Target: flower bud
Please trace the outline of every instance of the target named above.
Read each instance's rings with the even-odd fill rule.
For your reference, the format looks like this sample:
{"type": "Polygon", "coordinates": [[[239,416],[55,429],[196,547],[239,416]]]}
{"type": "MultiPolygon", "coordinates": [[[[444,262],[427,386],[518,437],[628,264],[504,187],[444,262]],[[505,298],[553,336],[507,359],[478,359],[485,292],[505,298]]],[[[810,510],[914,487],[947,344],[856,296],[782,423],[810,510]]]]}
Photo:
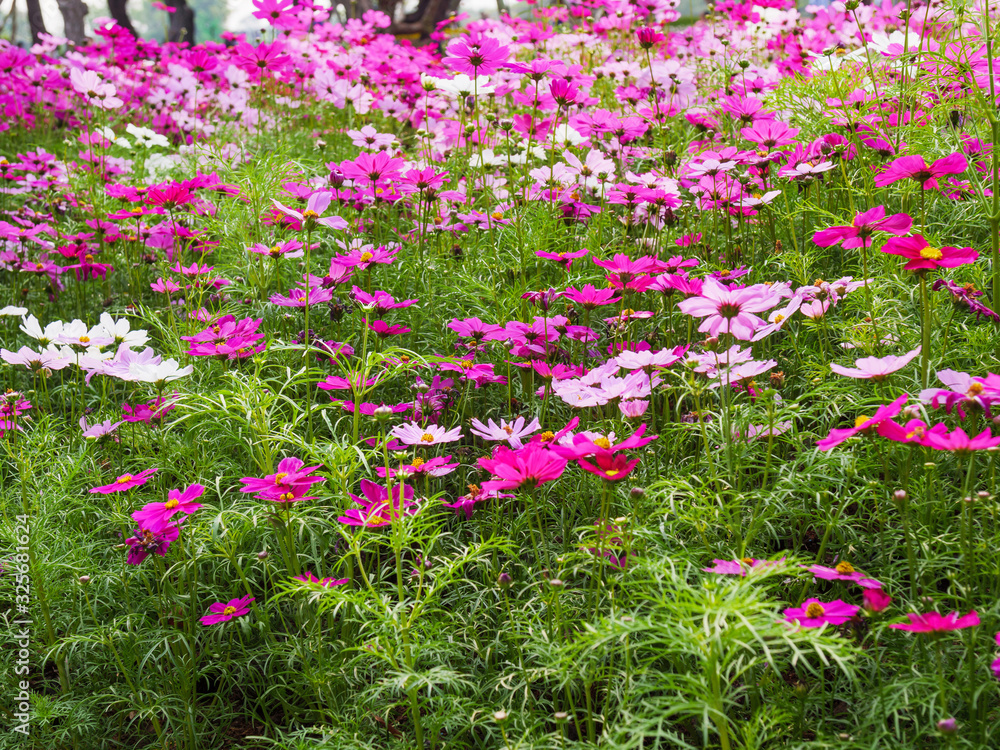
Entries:
{"type": "Polygon", "coordinates": [[[341,187],[345,181],[345,175],[339,168],[333,168],[330,172],[328,179],[330,185],[335,188],[341,187]]]}
{"type": "Polygon", "coordinates": [[[265,560],[269,557],[269,553],[265,550],[261,551],[257,553],[257,558],[260,560],[265,560]]]}
{"type": "Polygon", "coordinates": [[[90,576],[86,575],[83,575],[78,578],[78,582],[82,585],[84,585],[88,584],[91,580],[90,576]]]}
{"type": "Polygon", "coordinates": [[[503,710],[497,710],[493,715],[493,719],[498,723],[502,723],[507,720],[508,716],[507,712],[503,710]]]}
{"type": "Polygon", "coordinates": [[[497,584],[501,589],[506,591],[511,587],[512,583],[512,579],[510,575],[506,572],[501,572],[498,577],[497,584]]]}
{"type": "Polygon", "coordinates": [[[380,422],[385,422],[391,418],[393,411],[391,407],[383,405],[376,408],[373,413],[375,419],[380,422]]]}
{"type": "Polygon", "coordinates": [[[646,490],[642,487],[636,486],[631,488],[630,492],[630,496],[634,499],[640,499],[646,496],[646,490]]]}
{"type": "Polygon", "coordinates": [[[955,734],[957,731],[957,721],[953,718],[946,718],[948,719],[943,719],[937,722],[937,728],[942,734],[949,735],[955,734]]]}

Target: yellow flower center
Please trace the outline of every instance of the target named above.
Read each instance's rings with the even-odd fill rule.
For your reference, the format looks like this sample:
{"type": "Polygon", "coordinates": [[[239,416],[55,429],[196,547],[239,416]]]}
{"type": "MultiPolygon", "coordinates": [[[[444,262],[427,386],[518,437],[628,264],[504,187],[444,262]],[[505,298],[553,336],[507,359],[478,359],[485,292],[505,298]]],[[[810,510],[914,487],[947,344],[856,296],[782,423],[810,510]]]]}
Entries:
{"type": "Polygon", "coordinates": [[[228,606],[224,608],[223,613],[225,615],[231,615],[236,612],[236,608],[232,606],[228,606]]]}
{"type": "Polygon", "coordinates": [[[814,282],[813,286],[819,287],[823,285],[825,283],[821,278],[817,278],[814,282]]]}
{"type": "Polygon", "coordinates": [[[610,477],[616,476],[616,475],[620,473],[620,470],[616,469],[610,469],[605,471],[605,474],[610,477]]]}
{"type": "Polygon", "coordinates": [[[303,217],[307,219],[316,218],[320,215],[316,211],[306,209],[303,213],[303,217]]]}
{"type": "Polygon", "coordinates": [[[372,260],[374,256],[371,252],[366,251],[360,256],[361,262],[366,262],[372,260]]]}
{"type": "Polygon", "coordinates": [[[781,323],[785,318],[785,316],[779,314],[775,316],[774,323],[777,324],[781,323]]]}
{"type": "Polygon", "coordinates": [[[433,435],[428,433],[424,433],[420,438],[421,442],[433,443],[434,439],[433,435]]]}
{"type": "Polygon", "coordinates": [[[91,339],[87,336],[84,335],[79,338],[80,343],[84,344],[89,343],[91,339]]]}
{"type": "Polygon", "coordinates": [[[825,613],[823,606],[817,602],[812,602],[807,607],[805,611],[806,616],[813,619],[822,617],[825,613]]]}
{"type": "Polygon", "coordinates": [[[863,416],[858,416],[855,420],[855,428],[859,428],[871,419],[870,417],[862,415],[863,416]]]}
{"type": "Polygon", "coordinates": [[[754,564],[754,560],[751,558],[742,558],[741,561],[744,564],[751,566],[754,564]]]}
{"type": "Polygon", "coordinates": [[[595,445],[602,448],[606,450],[610,449],[611,442],[605,437],[599,437],[593,441],[595,445]]]}
{"type": "Polygon", "coordinates": [[[415,468],[419,468],[421,466],[426,463],[424,459],[420,458],[415,458],[412,462],[411,466],[415,468]]]}
{"type": "Polygon", "coordinates": [[[842,561],[836,565],[835,569],[838,574],[844,575],[849,574],[855,572],[855,570],[852,565],[852,564],[847,561],[842,561]]]}
{"type": "Polygon", "coordinates": [[[932,247],[926,247],[920,250],[920,257],[924,259],[933,260],[940,260],[943,258],[943,254],[940,249],[932,247]]]}
{"type": "Polygon", "coordinates": [[[474,365],[472,361],[468,360],[461,360],[459,363],[462,368],[467,370],[472,368],[474,365]]]}
{"type": "Polygon", "coordinates": [[[293,492],[287,492],[279,495],[279,499],[283,502],[288,502],[292,501],[295,497],[293,492]]]}
{"type": "Polygon", "coordinates": [[[983,384],[978,382],[972,383],[967,392],[967,395],[972,396],[977,396],[981,394],[984,390],[983,384]]]}
{"type": "Polygon", "coordinates": [[[925,429],[920,426],[916,426],[914,430],[907,434],[907,439],[919,438],[923,438],[925,434],[925,429]]]}
{"type": "Polygon", "coordinates": [[[498,221],[504,219],[504,213],[501,211],[495,211],[490,214],[491,218],[498,221]]]}
{"type": "Polygon", "coordinates": [[[165,509],[170,510],[177,508],[180,504],[179,500],[175,499],[169,499],[165,504],[165,509]]]}
{"type": "Polygon", "coordinates": [[[282,472],[275,475],[274,481],[275,485],[281,484],[284,479],[289,474],[282,472]]]}
{"type": "Polygon", "coordinates": [[[84,257],[84,262],[89,263],[93,263],[95,257],[91,254],[86,254],[84,257]]]}
{"type": "Polygon", "coordinates": [[[554,433],[550,431],[545,431],[539,436],[542,443],[551,442],[555,437],[554,433]]]}
{"type": "Polygon", "coordinates": [[[128,474],[120,476],[116,481],[117,484],[125,484],[129,482],[133,479],[133,475],[128,474]]]}
{"type": "Polygon", "coordinates": [[[513,430],[509,425],[505,425],[503,428],[507,435],[511,435],[513,434],[513,430]]]}

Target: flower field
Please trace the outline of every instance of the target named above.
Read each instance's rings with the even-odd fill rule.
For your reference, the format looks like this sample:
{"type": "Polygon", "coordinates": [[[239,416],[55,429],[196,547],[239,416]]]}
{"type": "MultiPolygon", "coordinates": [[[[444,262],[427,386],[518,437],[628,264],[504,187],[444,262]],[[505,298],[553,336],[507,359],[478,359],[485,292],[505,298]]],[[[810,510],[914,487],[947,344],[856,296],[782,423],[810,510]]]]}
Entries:
{"type": "Polygon", "coordinates": [[[799,11],[783,0],[718,3],[696,21],[674,0],[521,4],[497,20],[449,19],[423,44],[394,38],[381,11],[344,21],[305,0],[254,0],[263,38],[161,45],[101,24],[88,46],[68,48],[49,36],[29,51],[0,40],[0,611],[4,621],[1,749],[400,748],[994,748],[1000,745],[1000,540],[997,489],[1000,401],[1000,174],[996,8],[980,2],[838,3],[799,11]]]}

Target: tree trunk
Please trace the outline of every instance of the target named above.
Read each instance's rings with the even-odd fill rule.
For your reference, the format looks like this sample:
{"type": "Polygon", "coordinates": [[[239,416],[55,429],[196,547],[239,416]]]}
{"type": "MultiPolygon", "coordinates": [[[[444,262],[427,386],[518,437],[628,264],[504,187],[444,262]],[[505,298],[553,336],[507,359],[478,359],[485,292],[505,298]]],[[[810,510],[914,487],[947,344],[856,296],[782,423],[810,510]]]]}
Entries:
{"type": "Polygon", "coordinates": [[[453,0],[421,0],[415,12],[406,15],[401,23],[393,23],[389,30],[392,34],[401,35],[407,35],[414,34],[425,40],[433,32],[436,24],[445,19],[450,11],[453,0]]]}
{"type": "Polygon", "coordinates": [[[64,21],[64,36],[74,44],[81,46],[85,41],[84,19],[88,12],[88,7],[83,0],[57,0],[57,4],[64,21]]]}
{"type": "Polygon", "coordinates": [[[167,5],[176,8],[175,12],[171,14],[167,38],[167,42],[187,42],[192,45],[195,43],[195,25],[194,12],[185,0],[167,0],[167,5]]]}
{"type": "Polygon", "coordinates": [[[127,0],[108,0],[109,12],[118,25],[127,31],[134,37],[139,37],[131,21],[127,11],[127,0]]]}
{"type": "Polygon", "coordinates": [[[37,45],[40,41],[40,34],[47,33],[44,23],[39,0],[26,0],[28,21],[31,33],[32,43],[37,45]]]}

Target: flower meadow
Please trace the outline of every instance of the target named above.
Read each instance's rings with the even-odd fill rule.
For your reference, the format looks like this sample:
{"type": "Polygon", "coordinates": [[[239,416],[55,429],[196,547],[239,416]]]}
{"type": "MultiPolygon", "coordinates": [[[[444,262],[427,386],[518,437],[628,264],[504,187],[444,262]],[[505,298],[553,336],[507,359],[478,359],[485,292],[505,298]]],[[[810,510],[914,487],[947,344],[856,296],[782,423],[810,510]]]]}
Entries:
{"type": "Polygon", "coordinates": [[[0,748],[620,748],[990,748],[1000,744],[1000,535],[996,492],[1000,396],[1000,177],[996,8],[981,2],[836,3],[798,10],[782,0],[718,2],[704,18],[682,20],[676,0],[523,4],[496,20],[449,19],[425,46],[394,38],[378,10],[343,22],[307,0],[255,0],[262,38],[161,46],[103,24],[84,48],[48,36],[28,51],[0,41],[0,478],[0,611],[5,619],[1,711],[13,723],[19,680],[31,692],[28,728],[0,736],[0,748]],[[17,620],[31,620],[27,675],[18,664],[17,620]]]}

